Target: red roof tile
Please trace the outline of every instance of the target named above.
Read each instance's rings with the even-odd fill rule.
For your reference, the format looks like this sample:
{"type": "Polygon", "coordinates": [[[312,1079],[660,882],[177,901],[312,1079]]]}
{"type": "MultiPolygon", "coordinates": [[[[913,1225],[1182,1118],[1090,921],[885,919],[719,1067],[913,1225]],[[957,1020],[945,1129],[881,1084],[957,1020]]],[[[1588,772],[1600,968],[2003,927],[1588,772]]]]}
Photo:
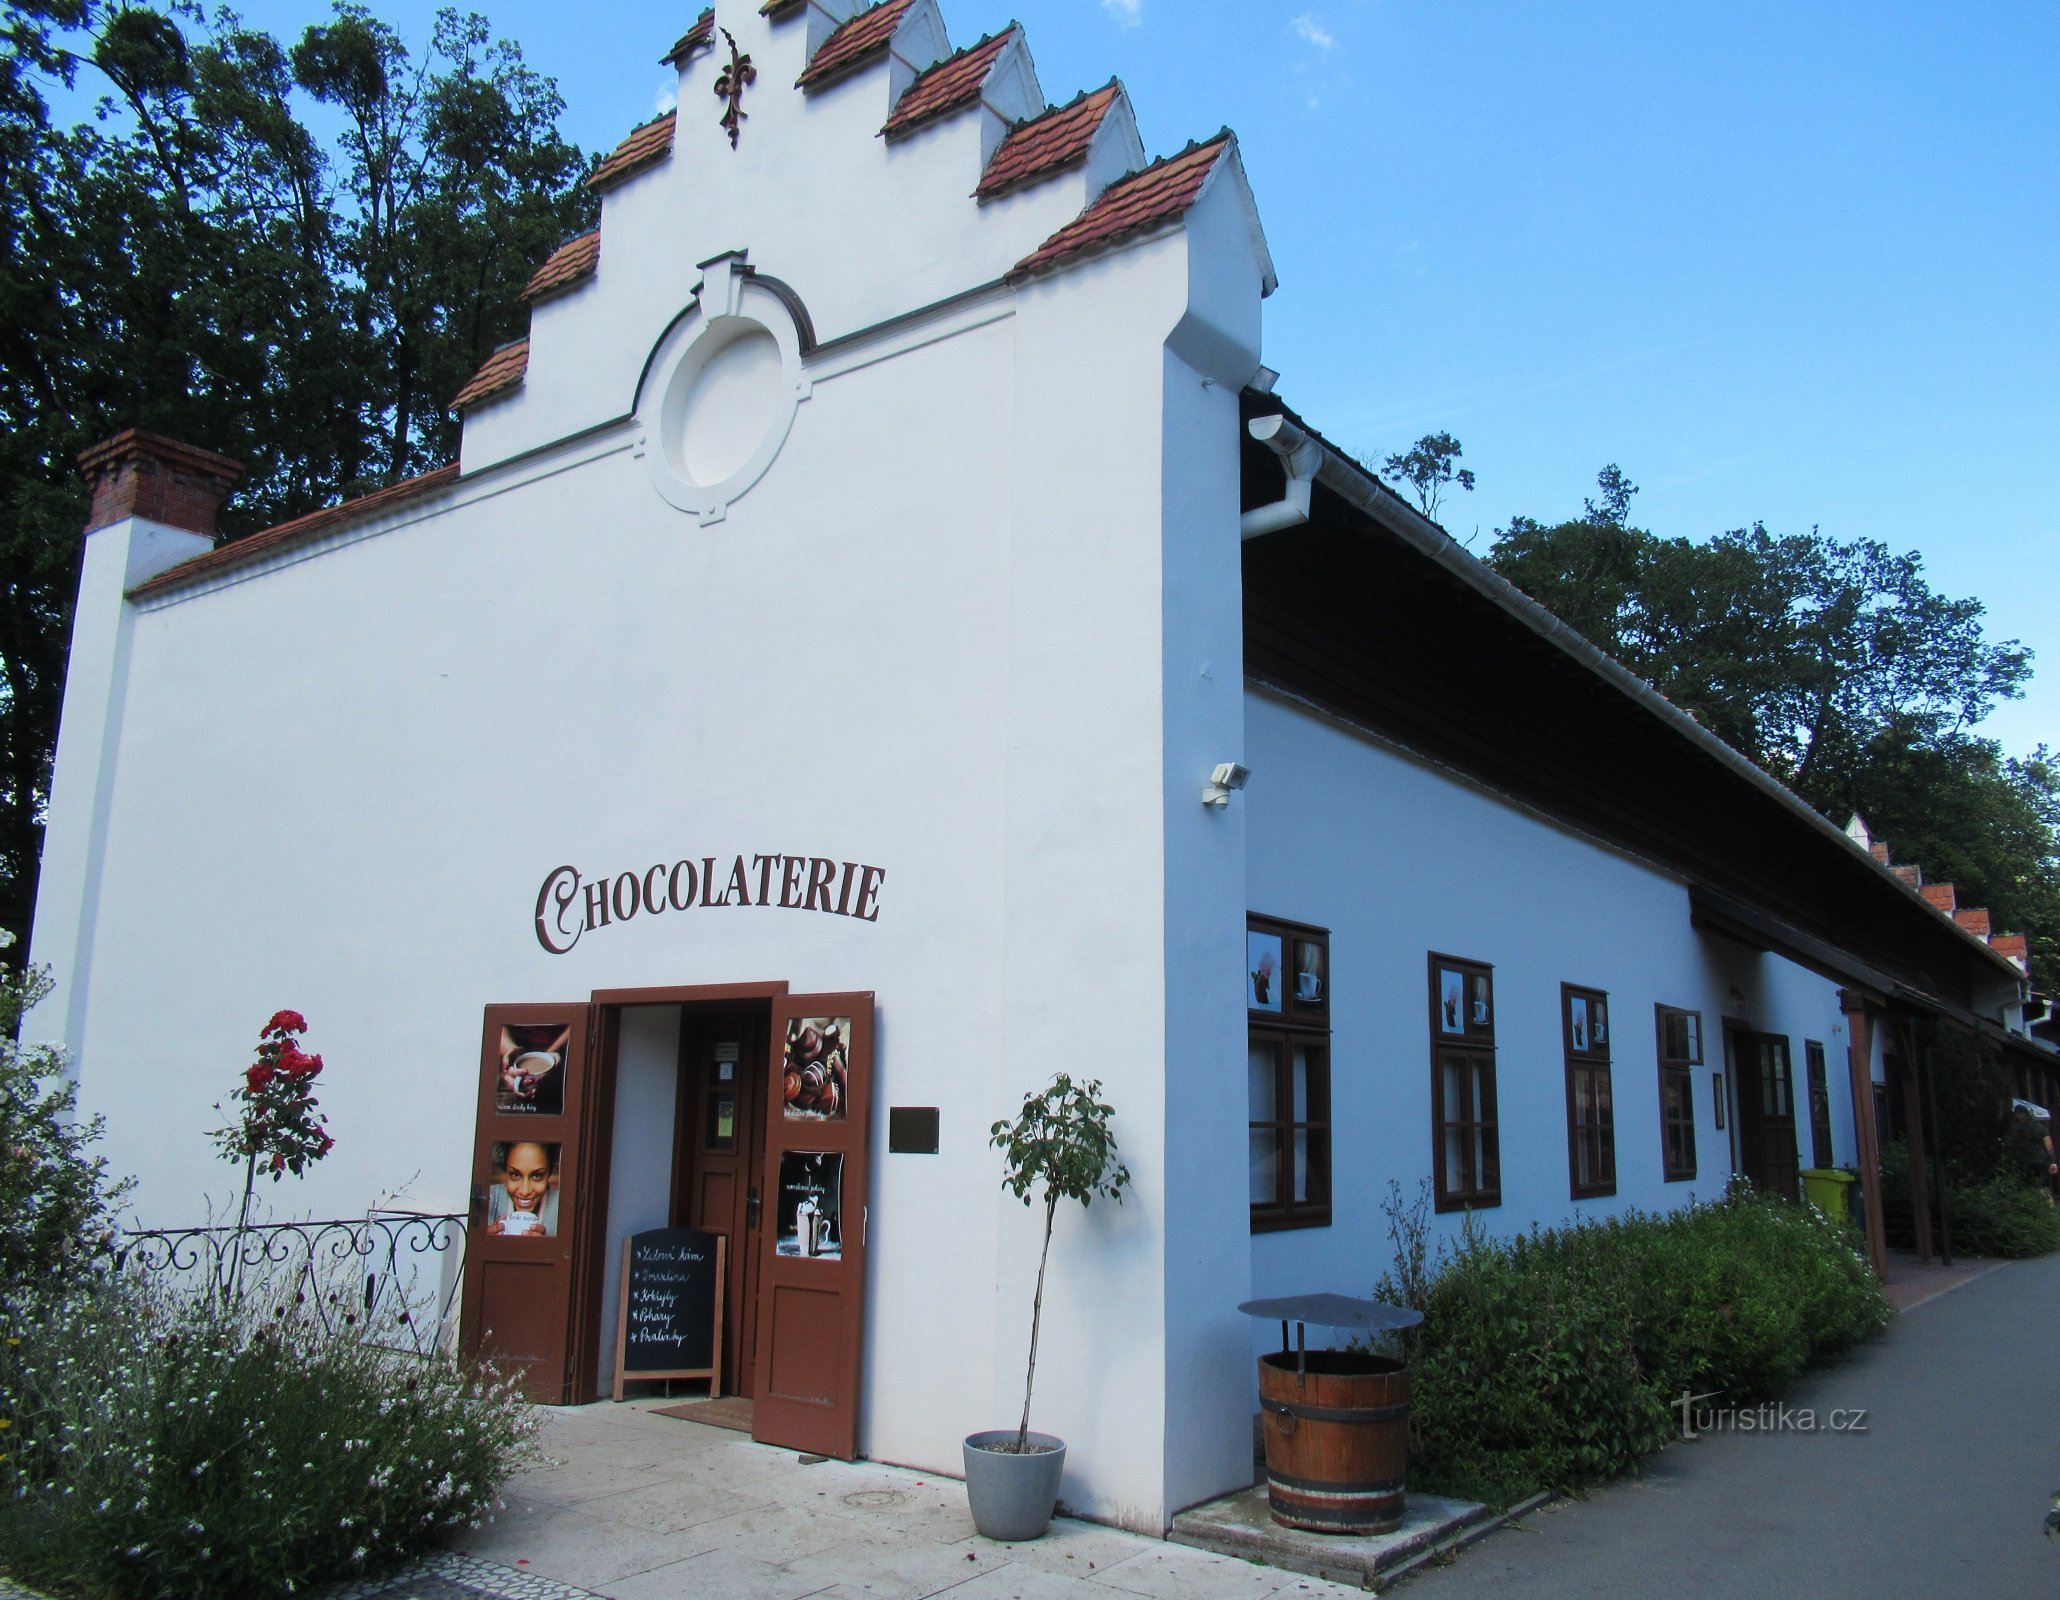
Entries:
{"type": "Polygon", "coordinates": [[[903,95],[880,132],[889,139],[904,136],[953,111],[977,101],[987,76],[1000,54],[1017,35],[1017,27],[1013,25],[945,59],[920,75],[903,95]]]}
{"type": "Polygon", "coordinates": [[[600,240],[600,230],[596,229],[563,243],[532,276],[523,291],[523,298],[533,301],[567,290],[593,275],[597,268],[600,240]]]}
{"type": "Polygon", "coordinates": [[[448,409],[462,412],[511,391],[522,382],[526,371],[529,341],[526,336],[498,347],[452,400],[448,409]]]}
{"type": "Polygon", "coordinates": [[[250,535],[191,558],[138,585],[130,594],[138,599],[175,589],[327,534],[358,521],[439,492],[458,481],[459,465],[452,464],[250,535]]]}
{"type": "Polygon", "coordinates": [[[974,194],[984,201],[1083,163],[1090,143],[1121,89],[1115,80],[1102,88],[1084,93],[1065,106],[1051,109],[1014,127],[995,152],[974,194]]]}
{"type": "Polygon", "coordinates": [[[703,10],[690,27],[661,60],[659,64],[679,66],[700,50],[712,46],[715,28],[713,7],[703,10]]]}
{"type": "Polygon", "coordinates": [[[667,158],[671,151],[677,112],[669,112],[634,130],[600,165],[585,182],[590,189],[599,190],[614,186],[631,176],[667,158]]]}
{"type": "Polygon", "coordinates": [[[1077,254],[1111,245],[1128,236],[1165,224],[1180,216],[1196,201],[1202,186],[1231,142],[1227,129],[1212,140],[1189,147],[1109,186],[1076,220],[1060,230],[1010,272],[1011,279],[1037,272],[1077,254]]]}
{"type": "Polygon", "coordinates": [[[880,3],[853,15],[838,27],[821,46],[796,82],[804,90],[821,87],[859,68],[886,49],[894,32],[913,0],[884,0],[880,3]]]}
{"type": "Polygon", "coordinates": [[[1997,934],[1990,941],[1991,947],[1999,954],[2011,959],[2023,960],[2028,958],[2028,936],[2021,934],[1997,934]]]}

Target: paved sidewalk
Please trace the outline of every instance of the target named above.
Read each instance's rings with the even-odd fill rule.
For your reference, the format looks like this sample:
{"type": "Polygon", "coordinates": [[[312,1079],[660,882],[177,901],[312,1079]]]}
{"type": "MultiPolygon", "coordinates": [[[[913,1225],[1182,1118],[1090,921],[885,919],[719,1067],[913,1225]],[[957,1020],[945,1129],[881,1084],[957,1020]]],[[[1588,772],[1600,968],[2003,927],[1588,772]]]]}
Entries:
{"type": "Polygon", "coordinates": [[[1916,1306],[1846,1363],[1803,1379],[1782,1400],[1789,1414],[1812,1411],[1820,1431],[1716,1433],[1666,1449],[1641,1475],[1538,1513],[1484,1540],[1448,1567],[1411,1578],[1401,1591],[1412,1600],[1556,1600],[1575,1594],[1586,1600],[1759,1600],[1766,1596],[1866,1596],[1873,1600],[2060,1595],[2060,1545],[2043,1537],[2043,1518],[2060,1483],[2060,1390],[2051,1377],[2060,1309],[2060,1256],[1987,1270],[1916,1306]],[[1865,1432],[1828,1432],[1831,1411],[1865,1408],[1865,1432]]]}
{"type": "Polygon", "coordinates": [[[915,1600],[949,1591],[953,1600],[1271,1600],[1343,1600],[1362,1591],[1071,1519],[1056,1519],[1044,1540],[999,1545],[975,1534],[960,1481],[868,1463],[802,1462],[795,1452],[759,1445],[736,1433],[649,1414],[657,1403],[594,1406],[553,1413],[541,1451],[561,1464],[537,1467],[512,1480],[500,1518],[462,1543],[464,1554],[618,1600],[857,1600],[915,1600]]]}

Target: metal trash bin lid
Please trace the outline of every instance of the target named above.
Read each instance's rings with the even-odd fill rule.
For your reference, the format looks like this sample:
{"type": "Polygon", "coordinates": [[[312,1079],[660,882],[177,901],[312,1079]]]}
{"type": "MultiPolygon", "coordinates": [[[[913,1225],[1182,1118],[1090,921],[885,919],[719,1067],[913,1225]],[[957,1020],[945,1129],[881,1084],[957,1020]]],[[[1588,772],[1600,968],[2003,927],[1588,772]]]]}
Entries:
{"type": "Polygon", "coordinates": [[[1238,1310],[1253,1317],[1283,1322],[1311,1323],[1334,1328],[1351,1328],[1375,1331],[1391,1331],[1417,1326],[1424,1318],[1419,1310],[1383,1302],[1328,1293],[1313,1294],[1251,1300],[1240,1304],[1238,1310]]]}

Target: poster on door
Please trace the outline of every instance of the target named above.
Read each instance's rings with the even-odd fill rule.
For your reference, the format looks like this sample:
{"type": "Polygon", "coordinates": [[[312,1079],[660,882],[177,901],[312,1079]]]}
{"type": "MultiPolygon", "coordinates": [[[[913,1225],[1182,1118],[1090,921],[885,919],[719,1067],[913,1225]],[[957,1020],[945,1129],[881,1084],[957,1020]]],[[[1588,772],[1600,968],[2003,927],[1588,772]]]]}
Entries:
{"type": "Polygon", "coordinates": [[[853,1020],[848,1017],[796,1017],[789,1021],[783,1047],[784,1114],[787,1119],[841,1121],[847,1118],[849,1098],[848,1047],[853,1020]]]}
{"type": "Polygon", "coordinates": [[[826,1152],[786,1151],[781,1156],[777,1202],[776,1253],[781,1256],[814,1259],[842,1259],[841,1202],[843,1154],[826,1152]]]}
{"type": "Polygon", "coordinates": [[[500,1030],[498,1079],[496,1086],[495,1111],[502,1115],[561,1115],[564,1108],[564,1064],[571,1037],[570,1024],[553,1022],[540,1024],[508,1024],[500,1030]]]}

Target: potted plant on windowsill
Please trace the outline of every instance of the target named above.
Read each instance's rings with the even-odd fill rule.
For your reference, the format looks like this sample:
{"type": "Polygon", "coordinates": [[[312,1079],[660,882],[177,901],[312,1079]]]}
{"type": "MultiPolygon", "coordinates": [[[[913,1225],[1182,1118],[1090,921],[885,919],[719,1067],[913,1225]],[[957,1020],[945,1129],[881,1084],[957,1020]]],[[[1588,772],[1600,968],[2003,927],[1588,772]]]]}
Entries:
{"type": "Polygon", "coordinates": [[[1119,1202],[1131,1175],[1115,1158],[1116,1142],[1109,1128],[1114,1108],[1099,1100],[1099,1080],[1078,1085],[1062,1073],[1040,1094],[1027,1095],[1017,1119],[993,1123],[990,1143],[1004,1152],[1003,1186],[1029,1206],[1041,1197],[1046,1212],[1033,1310],[1023,1413],[1018,1429],[976,1433],[964,1439],[963,1454],[970,1506],[979,1533],[1005,1542],[1033,1539],[1044,1534],[1055,1504],[1066,1458],[1063,1439],[1029,1430],[1045,1276],[1057,1212],[1062,1201],[1074,1199],[1086,1207],[1098,1194],[1119,1202]]]}

